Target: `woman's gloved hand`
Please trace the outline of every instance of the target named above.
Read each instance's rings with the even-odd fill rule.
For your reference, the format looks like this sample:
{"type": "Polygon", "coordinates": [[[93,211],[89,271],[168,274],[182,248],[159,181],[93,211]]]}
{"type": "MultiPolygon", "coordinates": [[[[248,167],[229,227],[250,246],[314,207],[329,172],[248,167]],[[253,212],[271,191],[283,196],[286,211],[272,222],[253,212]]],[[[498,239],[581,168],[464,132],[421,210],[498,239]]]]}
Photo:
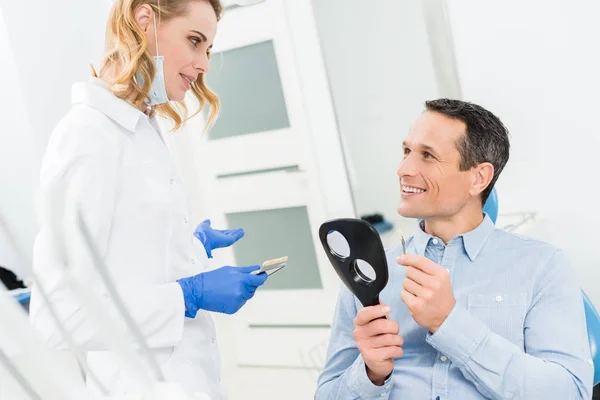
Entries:
{"type": "Polygon", "coordinates": [[[226,266],[215,270],[198,274],[194,276],[178,280],[183,292],[186,309],[185,317],[194,318],[199,309],[228,314],[235,314],[247,301],[253,297],[257,288],[264,284],[267,279],[267,274],[263,273],[256,275],[249,273],[260,268],[259,266],[241,267],[234,267],[226,266]]]}
{"type": "Polygon", "coordinates": [[[227,247],[232,245],[244,236],[244,230],[240,228],[229,230],[216,230],[211,227],[211,221],[208,219],[199,224],[194,233],[195,237],[202,242],[206,251],[208,257],[212,259],[212,250],[219,248],[227,247]]]}

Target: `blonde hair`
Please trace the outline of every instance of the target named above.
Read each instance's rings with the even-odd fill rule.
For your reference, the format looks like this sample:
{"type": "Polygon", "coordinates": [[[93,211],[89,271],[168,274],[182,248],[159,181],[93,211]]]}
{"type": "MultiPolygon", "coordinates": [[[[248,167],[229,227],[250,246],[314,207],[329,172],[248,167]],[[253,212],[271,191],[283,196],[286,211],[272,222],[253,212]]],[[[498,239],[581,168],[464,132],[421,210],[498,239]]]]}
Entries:
{"type": "MultiPolygon", "coordinates": [[[[140,108],[145,105],[155,73],[155,69],[152,57],[148,50],[147,40],[144,32],[134,19],[135,10],[141,5],[147,4],[155,11],[157,21],[167,21],[173,18],[185,15],[187,11],[187,5],[193,1],[208,1],[214,9],[218,21],[222,17],[223,9],[220,0],[117,0],[111,10],[106,28],[105,53],[102,63],[101,73],[112,68],[116,71],[116,75],[110,78],[109,84],[114,95],[131,103],[136,107],[140,108]],[[140,87],[134,78],[138,72],[143,79],[144,85],[140,87]]],[[[209,106],[210,110],[205,128],[208,129],[214,122],[218,116],[220,105],[218,97],[206,85],[202,72],[190,88],[198,103],[198,109],[190,116],[184,101],[174,102],[169,102],[155,106],[150,110],[150,116],[155,113],[172,121],[174,125],[173,130],[179,129],[184,122],[201,112],[205,106],[209,106]]],[[[92,65],[92,75],[97,76],[96,72],[92,65]]]]}

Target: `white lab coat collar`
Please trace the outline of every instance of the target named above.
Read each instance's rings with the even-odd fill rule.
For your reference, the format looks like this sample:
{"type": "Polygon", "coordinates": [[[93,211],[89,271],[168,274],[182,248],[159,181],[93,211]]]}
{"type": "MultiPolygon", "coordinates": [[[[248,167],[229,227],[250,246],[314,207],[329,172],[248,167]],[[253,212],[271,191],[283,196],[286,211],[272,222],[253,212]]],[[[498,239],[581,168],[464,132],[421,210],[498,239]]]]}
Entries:
{"type": "Polygon", "coordinates": [[[141,117],[148,118],[147,115],[125,101],[120,99],[110,92],[109,87],[107,83],[98,78],[92,78],[87,82],[78,82],[73,85],[71,94],[72,98],[72,104],[84,104],[98,110],[129,131],[134,132],[141,117]]]}

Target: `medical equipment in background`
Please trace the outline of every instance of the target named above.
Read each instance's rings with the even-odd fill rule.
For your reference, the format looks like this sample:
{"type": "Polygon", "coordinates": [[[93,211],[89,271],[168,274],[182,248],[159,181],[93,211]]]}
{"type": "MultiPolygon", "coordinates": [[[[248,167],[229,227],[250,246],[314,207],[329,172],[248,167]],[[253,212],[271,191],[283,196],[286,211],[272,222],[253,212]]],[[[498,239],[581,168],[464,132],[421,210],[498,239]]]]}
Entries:
{"type": "MultiPolygon", "coordinates": [[[[49,311],[70,351],[77,360],[80,368],[98,385],[101,392],[107,394],[108,392],[93,372],[88,367],[84,354],[78,349],[72,336],[68,332],[58,315],[53,305],[48,300],[47,292],[42,284],[31,271],[29,271],[33,277],[33,284],[37,286],[39,294],[48,305],[49,311]]],[[[0,212],[0,227],[5,232],[5,236],[23,262],[25,266],[31,268],[32,262],[31,257],[28,257],[25,252],[11,233],[12,232],[4,216],[0,212]]],[[[23,324],[19,319],[18,314],[13,314],[13,318],[17,318],[14,324],[23,324]]],[[[31,329],[29,324],[27,315],[23,315],[28,330],[31,329]]],[[[11,324],[2,324],[7,328],[14,326],[11,324]]],[[[2,347],[2,343],[0,343],[0,351],[2,347]]],[[[45,357],[52,357],[50,354],[45,357]]]]}
{"type": "MultiPolygon", "coordinates": [[[[27,315],[15,300],[6,295],[6,289],[0,292],[0,362],[29,398],[42,400],[51,399],[97,399],[166,400],[205,400],[210,398],[201,392],[192,396],[185,394],[178,384],[165,380],[137,325],[130,316],[119,293],[111,279],[95,246],[78,207],[58,188],[49,195],[44,214],[53,233],[53,247],[65,262],[64,276],[79,302],[90,311],[90,315],[109,350],[114,352],[131,377],[135,377],[140,389],[123,396],[113,397],[107,396],[107,389],[103,390],[104,396],[96,397],[87,391],[79,370],[75,370],[65,362],[58,351],[48,348],[29,324],[27,315]],[[69,248],[65,243],[72,243],[73,234],[77,234],[83,241],[84,246],[91,257],[93,266],[103,282],[121,318],[115,321],[106,310],[106,300],[96,295],[96,283],[78,279],[69,266],[69,248]],[[147,362],[142,362],[121,326],[123,321],[147,362]],[[72,227],[67,221],[74,223],[72,227]]],[[[45,301],[71,352],[76,356],[91,378],[95,376],[85,362],[71,335],[67,332],[45,294],[45,290],[33,273],[34,281],[45,301]]],[[[4,220],[0,219],[9,239],[16,249],[20,249],[4,220]]],[[[16,394],[10,399],[17,399],[16,394]]],[[[21,255],[26,253],[18,251],[21,255]]]]}
{"type": "Polygon", "coordinates": [[[392,231],[394,227],[392,223],[386,220],[381,213],[376,213],[368,215],[363,215],[359,218],[365,221],[372,225],[375,229],[381,236],[387,232],[392,231]]]}
{"type": "Polygon", "coordinates": [[[496,222],[498,216],[498,212],[499,206],[497,192],[495,186],[490,193],[483,207],[483,211],[489,216],[494,223],[496,222]]]}
{"type": "Polygon", "coordinates": [[[594,386],[600,383],[600,352],[598,352],[598,343],[600,343],[600,316],[586,293],[582,290],[586,320],[588,338],[594,370],[594,386]]]}
{"type": "Polygon", "coordinates": [[[38,335],[29,324],[27,315],[20,305],[1,287],[0,292],[0,365],[4,366],[5,373],[10,374],[21,389],[11,389],[11,383],[3,375],[2,384],[2,393],[8,395],[11,400],[28,399],[44,400],[49,399],[88,399],[93,397],[86,395],[86,389],[80,373],[67,363],[65,358],[60,356],[56,350],[51,349],[44,345],[38,335]],[[5,392],[11,390],[9,394],[5,392]]]}

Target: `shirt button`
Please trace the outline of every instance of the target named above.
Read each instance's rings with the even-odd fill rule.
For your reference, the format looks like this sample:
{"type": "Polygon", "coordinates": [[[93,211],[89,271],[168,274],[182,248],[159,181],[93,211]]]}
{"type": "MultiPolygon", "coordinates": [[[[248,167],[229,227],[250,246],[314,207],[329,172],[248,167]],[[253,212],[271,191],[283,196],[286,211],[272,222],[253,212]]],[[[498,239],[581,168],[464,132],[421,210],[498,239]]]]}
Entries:
{"type": "Polygon", "coordinates": [[[183,220],[186,225],[188,223],[188,219],[186,218],[183,219],[183,220]]]}
{"type": "Polygon", "coordinates": [[[195,265],[195,260],[193,257],[191,260],[192,265],[195,265]]]}
{"type": "Polygon", "coordinates": [[[503,300],[502,296],[496,296],[495,299],[496,302],[501,302],[503,300]]]}
{"type": "Polygon", "coordinates": [[[214,337],[211,339],[211,343],[214,345],[216,343],[216,339],[214,337]]]}
{"type": "Polygon", "coordinates": [[[446,362],[447,361],[447,357],[445,356],[441,356],[440,359],[442,362],[446,362]]]}
{"type": "Polygon", "coordinates": [[[434,238],[432,241],[433,244],[436,245],[439,243],[439,240],[434,238]]]}
{"type": "Polygon", "coordinates": [[[169,182],[170,182],[170,185],[173,185],[174,183],[174,178],[171,178],[169,182]]]}

